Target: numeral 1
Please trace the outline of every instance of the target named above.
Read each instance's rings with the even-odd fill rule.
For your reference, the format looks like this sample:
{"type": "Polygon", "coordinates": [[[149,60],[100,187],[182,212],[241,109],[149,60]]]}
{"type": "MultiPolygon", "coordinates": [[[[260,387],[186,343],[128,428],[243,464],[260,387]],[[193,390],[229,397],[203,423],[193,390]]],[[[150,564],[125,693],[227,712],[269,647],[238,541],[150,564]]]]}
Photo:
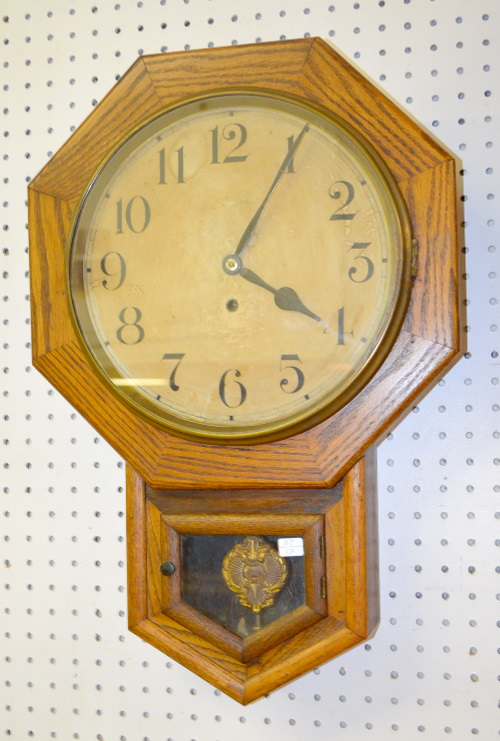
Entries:
{"type": "MultiPolygon", "coordinates": [[[[288,145],[288,149],[289,153],[290,151],[293,147],[294,143],[294,136],[292,135],[287,138],[288,145]]],[[[286,172],[290,173],[294,173],[294,163],[293,156],[287,168],[286,172]]]]}

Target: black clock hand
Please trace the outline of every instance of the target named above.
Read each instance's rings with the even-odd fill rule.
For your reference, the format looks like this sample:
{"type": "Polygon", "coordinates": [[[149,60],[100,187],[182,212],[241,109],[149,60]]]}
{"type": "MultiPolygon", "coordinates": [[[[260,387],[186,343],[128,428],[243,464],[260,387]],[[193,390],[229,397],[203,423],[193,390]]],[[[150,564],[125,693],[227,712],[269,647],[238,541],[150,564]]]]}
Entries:
{"type": "Polygon", "coordinates": [[[239,271],[239,275],[248,281],[274,294],[274,301],[277,307],[283,310],[298,312],[310,317],[316,321],[321,322],[321,318],[316,315],[305,306],[300,299],[295,290],[287,286],[277,289],[272,287],[251,270],[242,266],[239,271]]]}
{"type": "Polygon", "coordinates": [[[292,159],[304,135],[309,128],[309,124],[306,124],[290,148],[278,171],[272,184],[258,209],[250,221],[239,242],[234,254],[239,255],[247,245],[251,238],[259,220],[270,197],[283,175],[289,166],[292,159]]]}

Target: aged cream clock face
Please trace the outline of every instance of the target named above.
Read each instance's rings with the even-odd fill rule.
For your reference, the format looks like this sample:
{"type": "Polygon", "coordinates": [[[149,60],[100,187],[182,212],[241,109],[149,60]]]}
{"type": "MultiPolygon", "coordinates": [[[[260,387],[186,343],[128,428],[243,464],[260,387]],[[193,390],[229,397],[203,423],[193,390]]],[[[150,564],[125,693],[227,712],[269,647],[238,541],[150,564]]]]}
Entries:
{"type": "Polygon", "coordinates": [[[259,442],[285,437],[318,423],[354,397],[382,364],[399,330],[410,292],[410,239],[408,222],[398,191],[379,160],[345,125],[310,107],[266,94],[218,94],[186,103],[157,116],[131,135],[99,170],[79,208],[69,245],[69,285],[73,312],[84,345],[106,382],[136,411],[181,436],[217,442],[259,442]]]}

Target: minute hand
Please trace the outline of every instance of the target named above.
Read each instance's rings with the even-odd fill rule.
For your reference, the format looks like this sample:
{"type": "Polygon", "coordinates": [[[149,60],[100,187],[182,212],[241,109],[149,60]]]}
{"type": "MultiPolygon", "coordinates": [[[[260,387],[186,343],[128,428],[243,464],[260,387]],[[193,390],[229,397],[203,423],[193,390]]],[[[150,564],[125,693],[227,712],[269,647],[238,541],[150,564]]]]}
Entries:
{"type": "Polygon", "coordinates": [[[266,205],[270,197],[281,178],[289,166],[292,159],[303,137],[309,128],[309,124],[306,124],[290,148],[278,171],[272,184],[258,209],[250,221],[239,242],[234,254],[239,255],[247,245],[254,231],[266,205]]]}

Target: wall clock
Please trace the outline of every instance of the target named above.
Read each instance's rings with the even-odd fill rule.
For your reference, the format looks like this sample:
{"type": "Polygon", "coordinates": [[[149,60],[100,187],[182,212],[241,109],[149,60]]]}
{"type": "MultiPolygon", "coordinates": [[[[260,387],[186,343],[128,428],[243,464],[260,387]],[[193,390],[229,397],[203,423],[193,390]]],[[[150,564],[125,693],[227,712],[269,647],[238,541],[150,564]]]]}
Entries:
{"type": "Polygon", "coordinates": [[[368,637],[378,622],[374,445],[430,384],[434,383],[460,354],[454,158],[323,41],[305,40],[141,57],[29,186],[34,364],[127,460],[128,468],[129,570],[129,621],[131,629],[241,702],[251,701],[368,637]]]}

